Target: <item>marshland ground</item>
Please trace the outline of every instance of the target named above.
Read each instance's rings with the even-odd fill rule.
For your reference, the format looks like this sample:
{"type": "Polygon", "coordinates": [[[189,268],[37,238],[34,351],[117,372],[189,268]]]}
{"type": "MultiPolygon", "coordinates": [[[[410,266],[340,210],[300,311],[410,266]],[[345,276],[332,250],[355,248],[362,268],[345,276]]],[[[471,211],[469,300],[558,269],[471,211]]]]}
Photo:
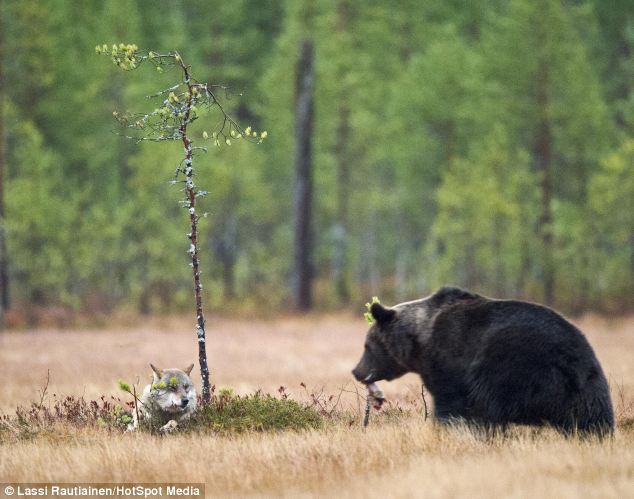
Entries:
{"type": "MultiPolygon", "coordinates": [[[[205,482],[207,496],[370,497],[634,497],[634,319],[586,316],[575,321],[587,335],[608,375],[619,426],[613,441],[565,439],[553,431],[516,428],[508,435],[486,440],[461,427],[440,428],[424,418],[418,378],[412,375],[381,385],[390,401],[383,414],[373,413],[368,430],[362,429],[363,388],[352,381],[350,372],[361,353],[366,324],[360,316],[343,314],[257,320],[218,318],[208,323],[208,352],[213,384],[245,394],[260,390],[276,394],[281,386],[291,398],[310,405],[314,394],[322,408],[333,412],[321,429],[298,432],[257,432],[220,436],[185,433],[162,437],[145,433],[129,434],[97,428],[67,425],[27,438],[15,438],[7,431],[0,441],[0,482],[205,482]]],[[[92,399],[113,395],[125,401],[131,398],[117,388],[118,378],[143,386],[150,379],[149,361],[161,367],[181,367],[197,360],[197,346],[191,322],[184,318],[155,319],[130,326],[87,330],[22,330],[0,334],[0,363],[3,379],[0,385],[0,410],[10,417],[18,406],[40,400],[46,382],[45,406],[67,394],[92,399]]]]}

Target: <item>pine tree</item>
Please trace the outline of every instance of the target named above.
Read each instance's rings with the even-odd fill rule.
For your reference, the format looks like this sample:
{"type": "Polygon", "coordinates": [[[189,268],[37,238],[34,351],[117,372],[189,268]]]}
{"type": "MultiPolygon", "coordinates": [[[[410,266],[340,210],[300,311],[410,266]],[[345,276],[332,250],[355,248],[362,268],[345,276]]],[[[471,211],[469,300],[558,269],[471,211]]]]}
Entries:
{"type": "MultiPolygon", "coordinates": [[[[555,204],[559,200],[572,200],[580,206],[584,205],[589,171],[609,144],[610,128],[606,106],[602,98],[596,74],[590,65],[584,45],[573,25],[572,7],[566,7],[558,0],[541,0],[534,2],[517,0],[510,3],[506,14],[496,19],[491,28],[483,33],[484,54],[488,65],[487,77],[498,84],[491,94],[491,113],[486,114],[508,127],[515,142],[531,152],[533,166],[540,176],[541,205],[538,233],[541,243],[541,260],[543,291],[542,299],[547,303],[553,303],[557,289],[557,269],[563,267],[557,257],[555,204]]],[[[580,274],[587,272],[586,268],[565,269],[580,274]]]]}

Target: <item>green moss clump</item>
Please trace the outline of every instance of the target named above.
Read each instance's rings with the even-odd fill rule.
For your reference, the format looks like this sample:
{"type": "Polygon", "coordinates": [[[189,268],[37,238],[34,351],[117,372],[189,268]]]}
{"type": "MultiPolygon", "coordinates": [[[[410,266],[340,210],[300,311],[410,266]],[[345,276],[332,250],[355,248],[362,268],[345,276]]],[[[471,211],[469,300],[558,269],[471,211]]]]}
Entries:
{"type": "Polygon", "coordinates": [[[324,421],[317,411],[290,399],[279,399],[267,394],[256,393],[248,396],[231,396],[223,395],[215,398],[211,404],[200,408],[188,426],[191,429],[200,431],[210,430],[217,433],[241,433],[251,431],[264,432],[287,431],[285,430],[297,431],[321,428],[324,421]]]}

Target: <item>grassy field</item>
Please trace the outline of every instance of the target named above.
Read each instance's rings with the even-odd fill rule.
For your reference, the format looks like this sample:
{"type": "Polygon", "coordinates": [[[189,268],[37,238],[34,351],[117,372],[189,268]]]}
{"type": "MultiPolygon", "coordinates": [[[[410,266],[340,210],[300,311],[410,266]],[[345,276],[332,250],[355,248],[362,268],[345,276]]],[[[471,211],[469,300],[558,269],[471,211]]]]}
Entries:
{"type": "MultiPolygon", "coordinates": [[[[321,429],[302,432],[254,433],[225,437],[189,433],[160,437],[143,433],[126,434],[93,428],[79,429],[66,424],[30,439],[6,438],[0,441],[0,482],[82,481],[87,482],[205,482],[208,496],[237,497],[262,496],[311,497],[615,497],[634,497],[634,376],[634,320],[587,317],[578,321],[595,349],[609,377],[620,424],[615,439],[607,442],[568,440],[549,430],[515,429],[512,434],[485,441],[464,428],[439,428],[421,416],[420,383],[413,375],[382,386],[392,405],[406,409],[403,415],[389,408],[385,416],[373,415],[369,429],[361,428],[362,400],[356,393],[363,389],[351,381],[350,371],[361,354],[366,322],[359,316],[337,315],[258,321],[219,319],[209,323],[209,354],[213,383],[246,394],[258,389],[274,393],[283,385],[293,399],[309,402],[313,393],[329,408],[335,407],[339,416],[321,429]]],[[[0,335],[0,362],[4,379],[0,386],[0,409],[10,416],[17,406],[40,400],[42,388],[50,377],[44,405],[67,393],[92,399],[111,394],[126,398],[117,388],[117,379],[144,384],[150,379],[148,361],[163,367],[184,366],[197,359],[193,327],[185,320],[175,318],[147,322],[136,326],[96,330],[48,330],[11,332],[0,335]]]]}

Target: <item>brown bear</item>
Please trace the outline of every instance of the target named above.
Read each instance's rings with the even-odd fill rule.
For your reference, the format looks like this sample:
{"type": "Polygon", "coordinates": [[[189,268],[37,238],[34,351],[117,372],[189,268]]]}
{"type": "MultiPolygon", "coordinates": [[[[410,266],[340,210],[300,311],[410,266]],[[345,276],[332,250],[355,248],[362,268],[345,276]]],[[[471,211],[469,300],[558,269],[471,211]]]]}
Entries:
{"type": "Polygon", "coordinates": [[[544,306],[521,301],[491,299],[457,288],[445,287],[426,298],[400,304],[389,308],[375,302],[369,310],[375,321],[367,334],[363,356],[352,372],[356,379],[367,385],[382,380],[391,380],[410,372],[418,373],[434,399],[434,416],[441,421],[462,420],[488,428],[505,426],[511,423],[534,425],[550,425],[567,434],[576,433],[607,435],[614,431],[614,416],[606,377],[589,343],[580,331],[556,312],[544,306]]]}

